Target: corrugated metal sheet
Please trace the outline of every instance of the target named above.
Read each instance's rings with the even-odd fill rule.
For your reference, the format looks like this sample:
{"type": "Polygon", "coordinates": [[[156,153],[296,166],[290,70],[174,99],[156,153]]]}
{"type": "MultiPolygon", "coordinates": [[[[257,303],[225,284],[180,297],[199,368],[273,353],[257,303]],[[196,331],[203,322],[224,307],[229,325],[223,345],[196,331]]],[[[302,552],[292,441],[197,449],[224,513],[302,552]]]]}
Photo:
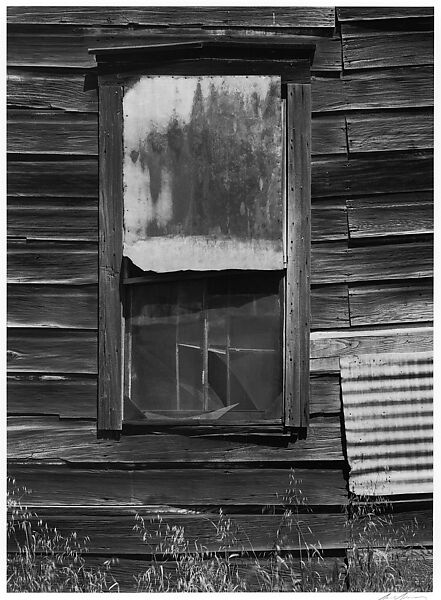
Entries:
{"type": "Polygon", "coordinates": [[[376,354],[344,357],[340,358],[343,404],[348,458],[351,469],[349,483],[350,491],[358,495],[383,495],[432,493],[433,487],[433,352],[412,353],[376,354]]]}

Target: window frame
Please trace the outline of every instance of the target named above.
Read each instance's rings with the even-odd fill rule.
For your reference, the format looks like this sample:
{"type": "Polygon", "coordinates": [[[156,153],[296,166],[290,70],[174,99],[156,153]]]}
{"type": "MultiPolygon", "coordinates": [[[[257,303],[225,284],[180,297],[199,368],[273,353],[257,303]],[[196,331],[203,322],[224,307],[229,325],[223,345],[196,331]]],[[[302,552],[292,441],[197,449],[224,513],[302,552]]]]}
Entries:
{"type": "MultiPolygon", "coordinates": [[[[99,257],[97,438],[119,439],[123,426],[124,382],[124,304],[123,215],[123,117],[122,104],[125,81],[137,75],[280,75],[286,87],[285,148],[285,282],[283,326],[283,411],[280,432],[304,430],[308,424],[309,390],[310,307],[311,173],[311,96],[310,69],[314,48],[310,43],[299,45],[259,40],[252,42],[245,42],[194,42],[137,48],[93,49],[98,65],[99,115],[99,257]],[[179,58],[175,57],[179,45],[179,58]]],[[[270,430],[264,423],[257,429],[263,433],[270,430]]],[[[186,425],[193,431],[200,425],[186,425]]],[[[225,423],[223,429],[232,427],[225,423]]]]}

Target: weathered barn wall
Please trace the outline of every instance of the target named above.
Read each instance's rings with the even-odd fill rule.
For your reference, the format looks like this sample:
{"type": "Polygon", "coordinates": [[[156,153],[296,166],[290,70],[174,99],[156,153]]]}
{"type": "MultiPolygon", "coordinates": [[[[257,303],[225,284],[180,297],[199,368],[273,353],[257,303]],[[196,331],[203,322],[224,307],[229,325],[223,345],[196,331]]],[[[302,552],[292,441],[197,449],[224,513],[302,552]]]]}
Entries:
{"type": "MultiPolygon", "coordinates": [[[[8,50],[8,322],[9,448],[10,472],[36,492],[32,502],[59,526],[90,534],[95,553],[130,556],[143,551],[138,539],[130,534],[134,512],[155,504],[194,508],[195,504],[234,511],[256,549],[270,549],[281,515],[260,515],[265,504],[280,505],[293,466],[313,512],[305,516],[313,534],[329,552],[343,553],[346,540],[340,508],[348,502],[344,433],[340,405],[339,358],[348,354],[431,350],[432,336],[432,207],[433,20],[429,9],[325,8],[190,10],[149,9],[93,8],[19,7],[9,9],[8,50]],[[181,435],[134,435],[117,442],[96,441],[97,259],[98,128],[93,58],[87,48],[214,36],[278,36],[317,44],[312,81],[313,112],[312,143],[312,249],[311,424],[307,438],[281,448],[277,439],[188,437],[181,435]],[[84,505],[73,513],[70,505],[84,505]]],[[[185,515],[168,517],[186,524],[192,536],[209,536],[204,517],[185,515]]],[[[416,515],[428,521],[431,509],[411,508],[407,502],[396,516],[404,522],[416,515]]],[[[429,528],[423,541],[432,540],[429,528]]]]}

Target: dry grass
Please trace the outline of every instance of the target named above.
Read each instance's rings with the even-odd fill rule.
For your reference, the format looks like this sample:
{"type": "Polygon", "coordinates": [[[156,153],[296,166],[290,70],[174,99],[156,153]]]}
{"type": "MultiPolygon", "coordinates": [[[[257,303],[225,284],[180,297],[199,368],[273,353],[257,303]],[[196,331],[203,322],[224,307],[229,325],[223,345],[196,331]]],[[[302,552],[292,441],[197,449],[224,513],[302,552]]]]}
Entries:
{"type": "MultiPolygon", "coordinates": [[[[171,526],[159,516],[147,521],[137,515],[134,528],[146,545],[146,554],[167,555],[168,561],[152,560],[146,569],[133,578],[133,592],[233,592],[250,591],[277,592],[281,591],[322,592],[370,591],[375,592],[426,592],[432,590],[432,573],[429,550],[411,543],[419,527],[416,522],[405,528],[395,531],[387,502],[354,504],[348,513],[349,544],[346,564],[326,559],[319,543],[314,546],[306,542],[302,514],[308,510],[306,498],[302,496],[300,483],[292,471],[283,502],[285,506],[270,555],[263,559],[238,545],[238,539],[246,539],[246,532],[239,531],[233,518],[220,513],[213,521],[213,538],[218,542],[219,552],[209,552],[196,541],[188,541],[183,527],[171,526]],[[300,555],[287,553],[283,549],[293,538],[302,548],[300,555]]],[[[17,488],[14,481],[10,479],[8,497],[8,536],[16,540],[20,552],[8,556],[8,592],[117,592],[121,588],[112,573],[112,559],[97,567],[86,567],[87,539],[79,540],[74,532],[65,537],[29,512],[22,501],[25,490],[17,488]]]]}

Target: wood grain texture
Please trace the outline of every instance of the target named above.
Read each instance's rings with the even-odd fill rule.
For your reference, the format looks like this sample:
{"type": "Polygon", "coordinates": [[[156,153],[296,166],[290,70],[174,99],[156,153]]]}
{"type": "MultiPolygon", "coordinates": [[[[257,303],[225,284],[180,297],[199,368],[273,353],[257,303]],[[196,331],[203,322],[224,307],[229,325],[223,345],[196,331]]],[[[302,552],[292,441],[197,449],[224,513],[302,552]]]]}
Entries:
{"type": "MultiPolygon", "coordinates": [[[[62,418],[89,418],[96,419],[97,411],[97,384],[96,377],[75,376],[46,374],[46,375],[16,373],[8,375],[7,382],[8,395],[7,400],[8,413],[18,415],[57,415],[62,418]]],[[[310,382],[311,414],[316,415],[327,415],[338,414],[340,410],[340,387],[338,377],[325,375],[311,377],[310,382]]]]}
{"type": "MultiPolygon", "coordinates": [[[[379,520],[377,529],[375,536],[379,542],[378,545],[384,545],[384,541],[388,539],[397,541],[397,531],[403,532],[407,529],[409,542],[413,546],[417,546],[422,545],[430,547],[433,543],[433,506],[425,508],[395,512],[386,518],[379,520]]],[[[362,549],[364,543],[360,540],[366,539],[366,535],[362,530],[366,526],[367,518],[354,522],[351,533],[352,539],[358,541],[357,546],[362,549]]],[[[399,543],[395,544],[399,547],[399,543]]],[[[368,541],[365,541],[366,546],[368,541]]]]}
{"type": "MultiPolygon", "coordinates": [[[[247,592],[262,592],[272,589],[269,583],[274,575],[276,564],[278,565],[278,582],[279,590],[284,592],[297,591],[296,581],[302,578],[304,571],[300,556],[290,560],[287,566],[279,565],[275,557],[269,558],[262,556],[258,558],[244,557],[235,557],[230,555],[229,561],[232,573],[237,573],[238,580],[244,585],[247,592]]],[[[165,580],[169,582],[172,590],[177,584],[181,574],[181,570],[176,562],[171,560],[162,561],[143,560],[137,557],[129,556],[112,556],[110,573],[118,583],[118,589],[113,587],[112,592],[134,593],[146,591],[142,586],[138,588],[136,579],[144,574],[146,570],[162,570],[165,580]]],[[[321,558],[315,558],[310,561],[316,579],[324,582],[333,581],[337,572],[344,578],[346,567],[344,562],[345,556],[345,551],[341,550],[340,555],[321,558]]],[[[103,564],[109,560],[109,556],[84,554],[82,558],[85,562],[85,569],[95,571],[99,569],[103,572],[106,568],[103,564]]],[[[209,568],[213,563],[207,560],[207,564],[201,561],[203,568],[209,568]]],[[[7,558],[12,562],[17,555],[10,553],[7,558]]],[[[34,562],[38,565],[41,557],[36,557],[34,562]]],[[[112,585],[114,579],[109,578],[112,585]]],[[[429,556],[425,559],[429,563],[429,556]]],[[[426,550],[425,555],[431,551],[426,550]]],[[[414,551],[415,557],[418,551],[414,551]]]]}
{"type": "Polygon", "coordinates": [[[86,113],[15,109],[9,109],[7,116],[7,152],[15,154],[50,154],[73,155],[98,155],[98,115],[86,113]]]}
{"type": "Polygon", "coordinates": [[[311,358],[326,358],[339,357],[358,354],[379,354],[391,352],[418,352],[431,351],[433,347],[433,327],[410,327],[395,329],[379,329],[358,331],[352,328],[349,332],[311,332],[311,358]]]}
{"type": "Polygon", "coordinates": [[[348,293],[347,285],[336,285],[316,287],[312,287],[311,292],[311,329],[342,328],[349,327],[349,316],[348,293]]]}
{"type": "Polygon", "coordinates": [[[311,77],[312,99],[312,109],[313,113],[325,113],[344,109],[346,105],[345,99],[343,93],[343,86],[341,78],[327,77],[314,75],[311,77]]]}
{"type": "MultiPolygon", "coordinates": [[[[70,329],[97,329],[97,309],[98,287],[93,285],[83,286],[77,286],[46,284],[9,284],[8,289],[8,327],[50,327],[70,329]]],[[[311,326],[316,329],[345,327],[349,326],[348,299],[347,285],[336,286],[330,285],[312,289],[311,305],[312,319],[311,326]]]]}
{"type": "Polygon", "coordinates": [[[115,85],[100,87],[99,97],[100,105],[100,128],[99,133],[100,155],[99,246],[98,359],[98,411],[97,424],[99,435],[113,435],[105,432],[121,431],[122,425],[123,395],[122,377],[123,362],[122,307],[122,300],[120,292],[120,273],[122,261],[123,217],[123,203],[122,199],[123,189],[122,173],[123,153],[123,120],[122,111],[123,87],[115,85]]]}
{"type": "Polygon", "coordinates": [[[215,436],[197,437],[169,434],[150,434],[122,436],[119,442],[97,439],[95,422],[85,421],[60,420],[54,417],[8,417],[8,456],[11,463],[28,459],[39,460],[53,459],[90,467],[97,465],[113,465],[113,469],[119,466],[126,468],[132,466],[137,468],[170,465],[198,464],[202,465],[239,463],[252,465],[265,463],[287,465],[295,467],[307,464],[317,466],[317,460],[321,463],[344,461],[342,450],[340,418],[327,418],[325,423],[315,423],[315,418],[308,429],[307,438],[290,443],[266,436],[215,436]]]}
{"type": "MultiPolygon", "coordinates": [[[[386,244],[379,246],[356,247],[348,248],[347,243],[341,242],[313,244],[312,249],[312,284],[327,284],[379,280],[431,277],[433,272],[433,245],[429,241],[401,244],[386,244]]],[[[88,284],[97,282],[97,259],[96,246],[86,243],[71,245],[65,242],[40,242],[35,241],[24,243],[11,242],[8,258],[8,283],[88,284]]]]}
{"type": "Polygon", "coordinates": [[[431,277],[433,273],[433,244],[429,242],[422,242],[402,244],[386,244],[379,246],[356,247],[348,248],[346,244],[339,242],[333,243],[312,245],[312,284],[318,284],[344,282],[357,282],[379,280],[417,278],[431,277]]]}
{"type": "MultiPolygon", "coordinates": [[[[342,158],[317,159],[312,162],[312,193],[314,198],[345,195],[370,193],[427,190],[433,188],[433,158],[431,153],[415,153],[399,156],[386,156],[374,155],[368,159],[358,158],[348,161],[342,158]]],[[[98,165],[96,159],[68,161],[32,161],[26,162],[8,161],[8,194],[12,196],[66,197],[98,197],[98,165]]]]}
{"type": "Polygon", "coordinates": [[[98,109],[98,100],[96,86],[92,89],[86,90],[86,76],[80,73],[58,72],[51,69],[18,69],[10,68],[7,75],[7,102],[9,106],[40,109],[57,109],[82,112],[96,113],[98,109]]]}
{"type": "Polygon", "coordinates": [[[313,241],[338,240],[347,240],[348,236],[348,227],[346,203],[344,197],[336,199],[316,200],[312,203],[311,210],[311,235],[313,241]]]}
{"type": "Polygon", "coordinates": [[[433,148],[433,113],[427,111],[415,113],[405,112],[362,114],[351,114],[346,117],[347,124],[349,153],[426,149],[433,148]]]}
{"type": "Polygon", "coordinates": [[[373,237],[393,235],[409,235],[433,233],[434,225],[434,215],[433,192],[417,192],[405,194],[386,194],[382,195],[352,198],[347,200],[347,211],[350,237],[355,238],[373,237]]]}
{"type": "Polygon", "coordinates": [[[346,125],[344,115],[326,116],[316,115],[312,121],[312,155],[329,154],[339,154],[347,152],[346,133],[346,125]]]}
{"type": "Polygon", "coordinates": [[[96,283],[98,274],[97,247],[95,243],[84,242],[77,244],[68,242],[32,241],[11,241],[8,250],[8,283],[40,283],[85,284],[96,283]]]}
{"type": "Polygon", "coordinates": [[[432,7],[417,6],[411,7],[395,7],[391,6],[385,7],[376,6],[374,7],[343,7],[337,8],[337,17],[339,22],[358,21],[368,20],[391,19],[405,19],[415,17],[433,17],[434,11],[432,7]]]}
{"type": "Polygon", "coordinates": [[[261,7],[257,8],[249,7],[180,7],[178,11],[170,7],[83,7],[64,7],[48,6],[46,7],[8,7],[7,19],[10,24],[16,23],[38,25],[44,24],[119,25],[189,26],[242,27],[265,27],[272,28],[287,27],[291,28],[302,27],[308,28],[315,27],[333,28],[335,24],[335,16],[333,7],[261,7]]]}
{"type": "Polygon", "coordinates": [[[98,194],[98,162],[96,158],[91,160],[55,161],[48,160],[23,162],[19,161],[8,161],[8,174],[7,183],[9,196],[20,196],[59,197],[63,196],[85,198],[96,198],[98,194]]]}
{"type": "Polygon", "coordinates": [[[7,228],[8,236],[17,237],[25,237],[29,239],[48,239],[98,241],[98,204],[97,199],[87,198],[53,198],[9,197],[7,208],[7,228]]]}
{"type": "Polygon", "coordinates": [[[9,374],[7,380],[7,408],[9,414],[36,415],[57,415],[63,418],[87,418],[96,419],[97,409],[97,382],[95,378],[80,376],[54,375],[41,375],[9,374]]]}
{"type": "MultiPolygon", "coordinates": [[[[83,112],[97,112],[98,108],[97,89],[86,90],[87,79],[85,74],[65,72],[60,72],[50,69],[15,68],[11,67],[8,71],[7,88],[7,106],[34,109],[58,109],[83,112]]],[[[328,112],[341,109],[345,106],[343,98],[343,86],[341,78],[313,76],[311,80],[312,86],[312,108],[314,112],[328,112]]],[[[424,94],[424,98],[428,96],[427,84],[425,89],[420,90],[420,86],[414,85],[408,95],[410,99],[424,94]]],[[[314,59],[313,67],[319,64],[320,43],[314,59]]],[[[422,67],[417,69],[414,77],[407,77],[410,86],[422,67]]],[[[388,79],[384,79],[382,86],[396,73],[393,69],[388,79]]],[[[397,97],[401,99],[401,94],[397,92],[397,97]]],[[[426,77],[428,85],[431,79],[426,77]]],[[[348,83],[344,88],[350,88],[348,83]]]]}
{"type": "Polygon", "coordinates": [[[370,68],[424,65],[433,64],[433,33],[428,31],[406,32],[386,32],[379,30],[378,32],[358,26],[342,24],[343,59],[344,70],[370,68]]]}
{"type": "MultiPolygon", "coordinates": [[[[217,528],[222,522],[217,514],[195,515],[186,514],[182,515],[160,514],[162,521],[161,528],[156,515],[134,507],[133,509],[89,509],[85,508],[73,509],[39,509],[38,516],[51,527],[56,527],[61,534],[67,534],[72,531],[76,531],[80,540],[86,536],[90,538],[88,545],[90,553],[117,553],[129,555],[141,555],[155,552],[160,541],[165,536],[166,524],[170,527],[184,528],[185,537],[194,552],[196,543],[210,552],[221,550],[225,544],[217,533],[217,528]],[[146,526],[151,533],[152,537],[143,542],[141,534],[133,530],[136,512],[145,519],[146,526]]],[[[292,530],[281,515],[236,515],[231,518],[236,540],[231,543],[230,551],[263,551],[273,549],[277,539],[281,548],[285,550],[295,550],[320,543],[322,548],[344,548],[347,544],[347,529],[345,525],[345,514],[302,514],[297,524],[293,518],[292,530]]],[[[16,551],[16,544],[11,540],[7,551],[16,551]]]]}
{"type": "MultiPolygon", "coordinates": [[[[26,26],[8,25],[7,63],[9,67],[69,67],[89,69],[96,66],[95,57],[87,51],[91,48],[128,47],[176,43],[194,40],[260,38],[276,40],[298,44],[316,44],[313,69],[318,72],[338,72],[342,69],[341,42],[340,37],[334,37],[311,35],[286,35],[295,33],[295,28],[288,29],[274,28],[270,32],[249,27],[232,29],[220,28],[204,28],[196,26],[183,28],[169,26],[149,28],[145,27],[128,28],[104,26],[100,27],[78,27],[66,25],[58,27],[40,25],[38,29],[26,26]]],[[[304,33],[316,33],[305,31],[304,33]]]]}
{"type": "MultiPolygon", "coordinates": [[[[24,237],[31,239],[98,241],[98,203],[96,199],[90,198],[69,198],[9,197],[7,217],[8,235],[14,237],[24,237]]],[[[336,200],[317,201],[313,204],[311,217],[312,237],[314,241],[341,239],[347,239],[348,235],[346,204],[344,197],[336,200]]]]}
{"type": "Polygon", "coordinates": [[[294,427],[306,427],[308,423],[309,407],[309,337],[311,316],[310,299],[310,261],[311,227],[310,215],[311,209],[311,169],[310,165],[311,141],[311,85],[287,84],[287,128],[288,132],[287,147],[288,151],[287,168],[287,257],[285,309],[285,355],[284,380],[285,424],[294,427]]]}
{"type": "Polygon", "coordinates": [[[429,321],[433,320],[433,282],[430,278],[411,281],[368,285],[350,286],[349,290],[350,316],[351,326],[365,325],[429,321]]]}
{"type": "Polygon", "coordinates": [[[312,418],[320,414],[339,414],[341,409],[340,392],[340,383],[339,376],[333,375],[311,375],[310,380],[311,393],[310,412],[311,419],[312,418]]]}
{"type": "Polygon", "coordinates": [[[24,372],[35,371],[43,373],[81,373],[96,374],[97,370],[96,358],[97,348],[97,339],[96,332],[90,331],[59,330],[55,329],[13,329],[8,330],[8,349],[7,354],[8,358],[7,367],[10,372],[24,372]]]}
{"type": "Polygon", "coordinates": [[[433,106],[434,100],[434,81],[433,66],[420,66],[414,67],[398,68],[355,72],[344,75],[341,83],[344,100],[348,109],[404,108],[409,107],[422,107],[433,106]]]}
{"type": "Polygon", "coordinates": [[[312,194],[313,198],[332,196],[381,193],[408,191],[429,190],[433,189],[433,162],[432,153],[425,153],[385,155],[380,154],[371,156],[367,159],[363,157],[353,158],[348,161],[342,158],[322,159],[317,159],[312,162],[312,194]]]}
{"type": "Polygon", "coordinates": [[[25,285],[27,284],[17,285],[13,284],[8,286],[7,292],[8,296],[8,326],[13,327],[36,327],[82,329],[88,329],[97,328],[97,286],[93,285],[83,286],[25,285]]]}
{"type": "MultiPolygon", "coordinates": [[[[88,113],[9,109],[7,119],[7,149],[9,154],[52,154],[90,156],[98,154],[98,121],[96,115],[88,113]]],[[[312,126],[312,153],[317,155],[346,153],[346,128],[344,116],[337,115],[330,117],[315,117],[312,126]]]]}
{"type": "Polygon", "coordinates": [[[30,492],[25,501],[34,507],[65,506],[119,506],[167,505],[179,507],[222,506],[263,506],[267,505],[282,506],[286,504],[299,505],[302,501],[312,505],[346,505],[349,499],[342,470],[330,469],[262,469],[258,471],[254,469],[164,469],[132,470],[71,468],[67,466],[34,465],[10,466],[9,475],[14,477],[18,486],[25,486],[30,492]]]}

